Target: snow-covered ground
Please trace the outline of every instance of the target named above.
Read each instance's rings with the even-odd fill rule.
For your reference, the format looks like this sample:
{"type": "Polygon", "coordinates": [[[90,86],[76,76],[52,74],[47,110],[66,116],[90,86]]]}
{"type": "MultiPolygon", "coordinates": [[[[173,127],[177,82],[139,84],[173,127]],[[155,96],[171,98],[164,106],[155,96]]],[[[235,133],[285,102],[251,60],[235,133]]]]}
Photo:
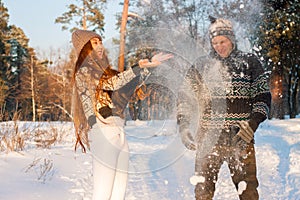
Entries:
{"type": "MultiPolygon", "coordinates": [[[[29,133],[36,133],[36,131],[46,130],[54,134],[57,140],[50,148],[37,148],[33,142],[37,135],[28,135],[24,150],[16,152],[0,152],[0,200],[87,200],[91,199],[92,184],[91,157],[89,153],[85,154],[80,151],[74,152],[74,130],[71,123],[45,123],[41,124],[35,123],[19,122],[18,131],[25,130],[29,133]]],[[[152,121],[144,122],[140,121],[128,122],[126,128],[131,153],[130,162],[129,180],[127,190],[126,200],[192,200],[194,195],[194,186],[189,183],[189,178],[193,175],[194,161],[194,152],[187,151],[180,142],[176,132],[175,121],[152,121]]],[[[259,128],[256,134],[256,145],[259,185],[259,192],[262,200],[300,200],[300,118],[295,119],[277,120],[266,120],[259,128]]],[[[231,180],[227,165],[223,164],[221,170],[214,199],[234,200],[238,198],[231,180]]],[[[16,126],[7,122],[0,124],[2,136],[8,129],[16,126]]]]}

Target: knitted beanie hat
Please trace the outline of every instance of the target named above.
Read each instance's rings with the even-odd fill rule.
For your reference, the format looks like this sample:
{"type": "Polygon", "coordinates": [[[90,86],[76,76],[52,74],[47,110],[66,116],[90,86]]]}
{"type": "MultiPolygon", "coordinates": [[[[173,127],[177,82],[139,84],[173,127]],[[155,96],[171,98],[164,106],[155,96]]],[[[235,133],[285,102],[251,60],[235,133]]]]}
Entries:
{"type": "Polygon", "coordinates": [[[72,34],[72,42],[77,54],[77,56],[79,55],[81,51],[84,46],[90,39],[95,38],[100,38],[98,39],[102,40],[101,36],[98,34],[92,31],[86,30],[75,30],[72,34]]]}
{"type": "Polygon", "coordinates": [[[209,32],[210,40],[215,37],[218,36],[224,36],[231,40],[232,43],[235,44],[235,35],[234,35],[232,23],[228,20],[220,18],[217,19],[210,16],[210,18],[211,24],[209,28],[209,32]]]}

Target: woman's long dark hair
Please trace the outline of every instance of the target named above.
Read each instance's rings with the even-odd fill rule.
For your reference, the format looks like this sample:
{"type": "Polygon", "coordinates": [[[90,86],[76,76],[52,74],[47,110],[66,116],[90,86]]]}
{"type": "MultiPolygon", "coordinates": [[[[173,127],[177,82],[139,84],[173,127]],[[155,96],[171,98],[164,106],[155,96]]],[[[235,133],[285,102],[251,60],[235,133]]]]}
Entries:
{"type": "MultiPolygon", "coordinates": [[[[79,144],[82,148],[83,152],[86,152],[86,147],[89,148],[88,136],[87,132],[88,132],[90,128],[88,124],[88,122],[85,116],[81,101],[76,86],[76,80],[75,82],[76,74],[80,68],[86,64],[84,63],[91,61],[92,65],[96,65],[102,69],[104,74],[107,76],[113,76],[117,74],[117,72],[113,70],[111,70],[111,66],[110,66],[108,57],[107,56],[106,51],[103,52],[103,56],[102,59],[94,59],[95,56],[91,42],[90,41],[86,43],[86,44],[81,51],[78,56],[74,69],[72,79],[73,90],[72,103],[72,109],[74,126],[75,128],[76,138],[75,151],[76,149],[79,144]]],[[[94,91],[97,93],[98,95],[98,91],[94,91]]]]}
{"type": "Polygon", "coordinates": [[[91,43],[88,41],[81,51],[78,56],[73,73],[72,80],[73,91],[72,98],[72,109],[74,126],[75,130],[76,140],[75,147],[75,151],[77,150],[77,146],[80,145],[84,154],[86,151],[86,147],[89,148],[88,135],[87,133],[89,129],[89,126],[86,118],[84,114],[84,112],[80,98],[76,86],[76,82],[75,80],[76,74],[85,61],[92,52],[93,50],[91,43]]]}
{"type": "Polygon", "coordinates": [[[87,58],[93,51],[92,45],[90,41],[86,43],[79,54],[77,60],[75,64],[75,67],[73,73],[73,81],[75,84],[75,76],[76,74],[80,68],[81,66],[82,68],[83,63],[87,58]]]}

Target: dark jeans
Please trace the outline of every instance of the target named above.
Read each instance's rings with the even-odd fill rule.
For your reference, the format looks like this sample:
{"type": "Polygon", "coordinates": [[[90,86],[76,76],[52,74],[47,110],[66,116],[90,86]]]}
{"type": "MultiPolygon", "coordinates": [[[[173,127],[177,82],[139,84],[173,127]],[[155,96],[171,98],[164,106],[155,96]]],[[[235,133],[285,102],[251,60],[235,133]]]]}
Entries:
{"type": "Polygon", "coordinates": [[[256,164],[254,144],[253,143],[247,144],[242,141],[236,145],[230,143],[231,137],[229,133],[222,132],[222,134],[218,142],[214,147],[211,152],[203,157],[199,157],[204,154],[197,152],[196,159],[195,172],[204,177],[205,181],[202,183],[198,183],[195,188],[195,194],[196,200],[209,200],[213,199],[214,194],[215,190],[215,185],[218,179],[218,174],[222,164],[225,160],[227,162],[231,174],[232,180],[237,190],[238,190],[238,185],[244,181],[246,184],[246,189],[238,196],[242,200],[256,200],[260,198],[257,191],[258,181],[256,175],[256,164]]]}

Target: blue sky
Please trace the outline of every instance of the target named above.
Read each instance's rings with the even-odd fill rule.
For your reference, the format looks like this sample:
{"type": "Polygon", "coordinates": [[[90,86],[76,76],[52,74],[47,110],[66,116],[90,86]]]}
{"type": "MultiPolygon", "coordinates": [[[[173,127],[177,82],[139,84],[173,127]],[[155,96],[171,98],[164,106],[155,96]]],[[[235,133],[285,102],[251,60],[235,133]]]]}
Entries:
{"type": "MultiPolygon", "coordinates": [[[[46,51],[50,48],[64,48],[70,45],[71,33],[68,31],[61,31],[61,25],[54,23],[55,19],[63,14],[67,9],[67,5],[76,2],[71,0],[2,0],[10,15],[9,19],[9,23],[21,28],[29,39],[29,45],[34,48],[46,51]]],[[[118,33],[115,30],[115,14],[122,11],[122,7],[118,6],[118,2],[121,2],[121,0],[108,0],[109,3],[106,11],[105,12],[105,24],[106,22],[105,31],[105,35],[114,35],[118,33]]]]}

